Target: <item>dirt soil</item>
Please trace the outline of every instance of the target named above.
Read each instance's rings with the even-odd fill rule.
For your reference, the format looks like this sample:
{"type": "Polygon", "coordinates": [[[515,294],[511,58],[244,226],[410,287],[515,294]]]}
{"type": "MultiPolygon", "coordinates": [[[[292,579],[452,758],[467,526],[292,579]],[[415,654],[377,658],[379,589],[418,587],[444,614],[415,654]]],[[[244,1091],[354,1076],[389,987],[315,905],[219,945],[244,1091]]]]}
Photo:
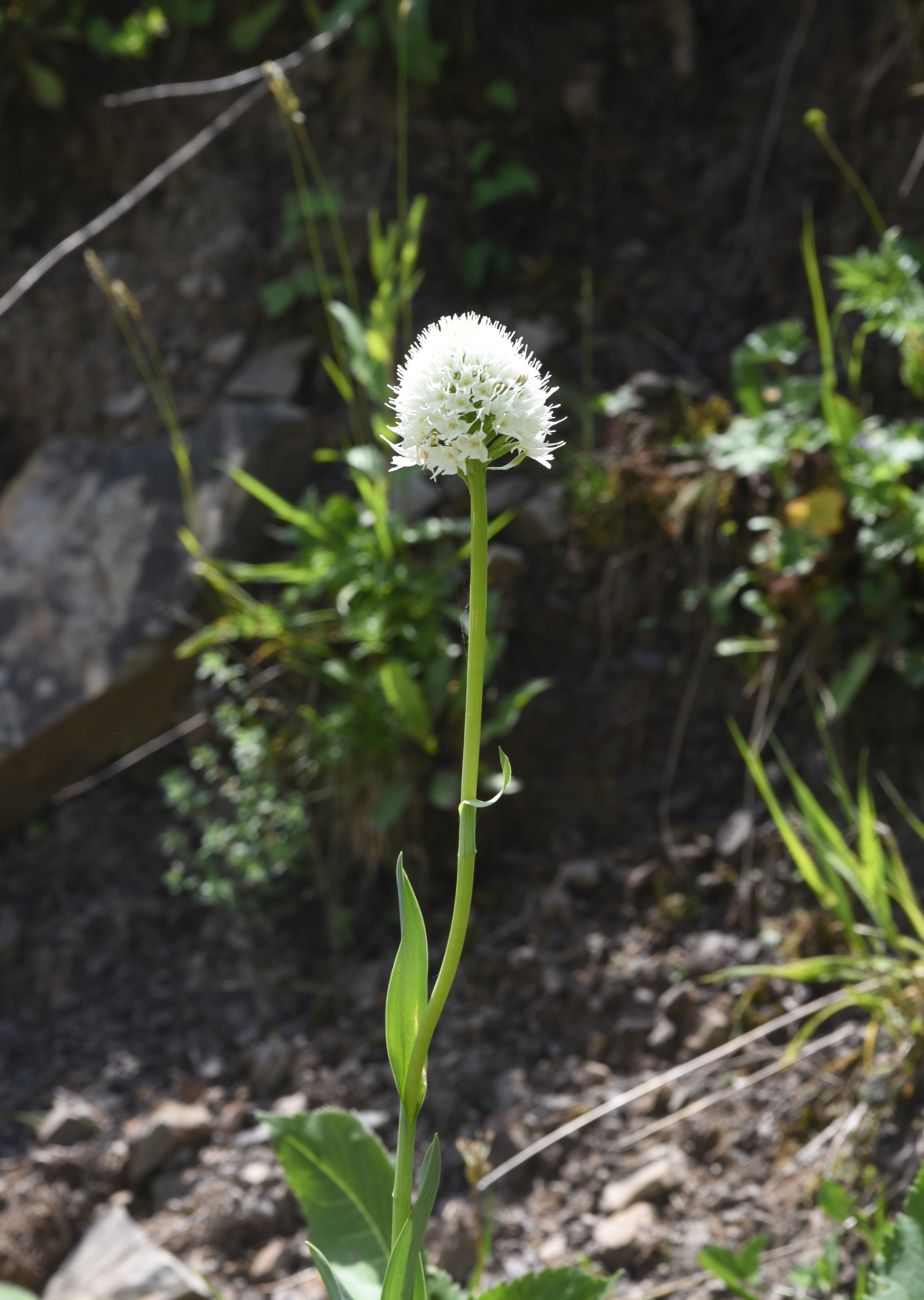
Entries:
{"type": "MultiPolygon", "coordinates": [[[[875,3],[591,3],[564,12],[549,0],[461,5],[445,80],[412,96],[411,188],[431,196],[417,320],[472,306],[530,330],[565,392],[613,387],[641,368],[681,375],[708,391],[726,389],[728,349],[757,323],[808,310],[797,249],[802,208],[812,203],[826,252],[846,251],[868,236],[862,213],[800,120],[817,103],[891,221],[920,233],[924,181],[897,197],[921,130],[919,102],[906,89],[924,76],[921,6],[875,3]],[[482,213],[472,208],[467,156],[481,139],[538,173],[541,192],[482,213]],[[485,234],[510,252],[510,275],[474,295],[456,271],[467,247],[485,234]],[[516,86],[521,106],[512,116],[488,105],[482,91],[497,76],[516,86]]],[[[678,607],[691,556],[657,531],[637,536],[630,566],[621,570],[576,526],[562,542],[534,549],[513,593],[509,680],[548,673],[558,687],[532,705],[517,742],[525,791],[485,819],[477,913],[463,974],[434,1049],[426,1123],[442,1133],[447,1166],[433,1253],[460,1278],[472,1266],[471,1208],[455,1139],[491,1132],[494,1164],[621,1089],[721,1042],[740,1024],[730,989],[701,982],[711,970],[758,955],[761,927],[804,923],[773,843],[758,839],[752,902],[741,847],[722,852],[717,835],[741,803],[743,785],[723,719],[742,704],[739,679],[697,665],[702,635],[678,607]],[[697,680],[696,704],[677,763],[670,750],[689,679],[697,680]]],[[[336,1104],[358,1109],[392,1142],[393,1110],[381,1015],[396,921],[386,883],[358,922],[356,950],[332,968],[311,925],[262,936],[168,895],[162,886],[160,764],[148,763],[18,830],[0,845],[0,1278],[40,1288],[105,1199],[118,1197],[153,1235],[235,1299],[317,1296],[296,1214],[255,1119],[263,1107],[336,1104]],[[166,1099],[207,1108],[204,1128],[145,1178],[129,1178],[130,1124],[166,1099]],[[37,1142],[33,1128],[62,1088],[96,1107],[95,1135],[70,1146],[37,1142]]],[[[707,1240],[738,1246],[760,1231],[785,1253],[769,1271],[817,1254],[825,1230],[810,1207],[819,1176],[860,1150],[896,1189],[908,1176],[921,1126],[913,1092],[873,1130],[852,1070],[857,1038],[848,1034],[823,1054],[678,1119],[711,1092],[778,1060],[779,1037],[723,1070],[668,1086],[554,1146],[497,1184],[490,1277],[588,1256],[603,1268],[624,1267],[623,1295],[712,1294],[695,1261],[707,1240]],[[660,1159],[668,1172],[649,1184],[623,1246],[615,1235],[612,1184],[660,1159]]],[[[259,287],[292,263],[279,244],[287,165],[271,106],[265,103],[94,244],[135,291],[164,350],[184,415],[205,410],[228,373],[204,358],[209,345],[241,332],[245,352],[318,325],[310,312],[269,325],[259,309],[259,287]]],[[[191,99],[106,111],[92,70],[63,118],[28,110],[1,131],[6,191],[17,196],[0,219],[5,285],[211,119],[217,103],[191,99]]],[[[155,426],[150,406],[113,415],[138,383],[104,304],[73,257],[0,321],[0,479],[12,474],[41,440],[65,432],[129,439],[155,426]]],[[[358,258],[366,208],[391,206],[392,65],[348,40],[297,78],[315,138],[344,200],[358,258]]],[[[855,730],[890,741],[895,760],[907,759],[916,717],[885,685],[855,730]]],[[[152,63],[143,82],[225,72],[219,53],[194,40],[179,66],[152,63]]],[[[449,874],[431,870],[424,910],[447,917],[449,874]]],[[[794,1005],[791,993],[767,989],[747,1025],[794,1005]]],[[[303,399],[328,407],[320,376],[307,377],[303,399]]],[[[300,39],[282,31],[278,54],[300,39]]]]}

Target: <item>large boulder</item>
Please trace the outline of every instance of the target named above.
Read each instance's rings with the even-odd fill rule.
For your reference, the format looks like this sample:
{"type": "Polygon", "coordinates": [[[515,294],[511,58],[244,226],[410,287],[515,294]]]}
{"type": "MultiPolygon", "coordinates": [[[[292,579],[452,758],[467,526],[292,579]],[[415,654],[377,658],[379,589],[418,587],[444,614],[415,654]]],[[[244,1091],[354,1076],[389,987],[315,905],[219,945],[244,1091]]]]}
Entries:
{"type": "MultiPolygon", "coordinates": [[[[128,444],[69,437],[43,444],[0,499],[0,828],[32,813],[60,789],[165,728],[188,682],[189,667],[176,661],[173,652],[198,598],[189,558],[176,537],[183,520],[177,473],[165,435],[128,444]]],[[[272,485],[293,493],[305,483],[310,467],[304,410],[286,403],[263,404],[226,400],[188,434],[197,489],[198,536],[211,554],[246,554],[267,515],[229,479],[224,466],[245,467],[272,485]]]]}

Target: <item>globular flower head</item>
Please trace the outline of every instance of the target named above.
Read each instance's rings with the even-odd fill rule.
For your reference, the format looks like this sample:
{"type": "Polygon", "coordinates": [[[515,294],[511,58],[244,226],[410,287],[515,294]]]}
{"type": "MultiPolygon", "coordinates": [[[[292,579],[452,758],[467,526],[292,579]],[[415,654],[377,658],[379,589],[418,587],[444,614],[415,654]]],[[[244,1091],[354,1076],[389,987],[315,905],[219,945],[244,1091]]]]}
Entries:
{"type": "Polygon", "coordinates": [[[395,413],[392,469],[422,465],[433,477],[465,471],[468,462],[508,461],[529,457],[548,467],[554,451],[563,444],[549,441],[556,422],[551,396],[557,391],[526,344],[507,329],[487,317],[468,313],[444,317],[425,328],[411,347],[399,373],[391,405],[395,413]]]}

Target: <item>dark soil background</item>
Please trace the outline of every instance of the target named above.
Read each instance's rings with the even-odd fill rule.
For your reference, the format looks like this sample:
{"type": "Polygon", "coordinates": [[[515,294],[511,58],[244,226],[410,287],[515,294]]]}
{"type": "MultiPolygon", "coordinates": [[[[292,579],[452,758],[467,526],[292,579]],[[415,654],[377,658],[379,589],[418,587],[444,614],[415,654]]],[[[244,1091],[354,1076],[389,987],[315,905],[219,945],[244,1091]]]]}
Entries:
{"type": "MultiPolygon", "coordinates": [[[[846,252],[870,237],[862,211],[801,119],[816,104],[891,223],[921,234],[924,180],[898,195],[924,128],[924,106],[908,89],[924,78],[924,6],[893,0],[596,2],[565,7],[547,0],[472,1],[441,17],[452,52],[438,86],[411,88],[411,191],[430,196],[415,322],[471,307],[531,330],[565,397],[568,436],[578,440],[577,391],[611,389],[643,369],[727,393],[729,351],[753,326],[809,311],[798,246],[803,210],[814,211],[822,254],[846,252]],[[469,150],[484,138],[540,176],[541,193],[478,213],[470,203],[469,150]],[[456,270],[468,244],[485,234],[511,252],[511,274],[473,297],[456,270]],[[484,86],[502,76],[517,88],[520,108],[508,115],[485,102],[484,86]]],[[[802,905],[768,836],[759,834],[753,859],[720,852],[715,835],[744,799],[744,781],[724,720],[754,709],[735,670],[702,653],[707,631],[681,610],[680,595],[703,555],[631,511],[622,524],[628,564],[573,518],[563,537],[535,547],[504,600],[509,636],[503,678],[550,675],[556,687],[532,705],[510,747],[523,791],[482,819],[479,891],[471,952],[432,1060],[431,1120],[447,1138],[494,1129],[496,1160],[608,1093],[686,1055],[708,1017],[731,1031],[731,997],[718,986],[690,993],[697,1015],[661,1049],[650,1040],[667,985],[746,956],[763,923],[802,905]]],[[[333,961],[313,917],[269,931],[233,923],[165,893],[158,839],[167,819],[156,782],[177,753],[149,761],[7,834],[0,843],[0,1277],[41,1287],[105,1198],[122,1194],[155,1236],[243,1300],[306,1268],[297,1219],[272,1172],[254,1206],[235,1200],[256,1111],[283,1093],[369,1110],[390,1141],[392,1108],[380,1018],[395,925],[387,870],[354,916],[355,948],[333,961]],[[72,1162],[37,1152],[30,1119],[45,1113],[62,1087],[99,1106],[108,1151],[125,1121],[165,1097],[204,1102],[215,1118],[207,1158],[180,1153],[159,1183],[127,1194],[93,1151],[72,1162]],[[254,1277],[254,1256],[271,1240],[284,1243],[268,1276],[254,1277]]],[[[185,418],[206,410],[227,377],[202,361],[209,342],[242,330],[248,351],[319,326],[310,308],[271,324],[260,311],[259,288],[292,261],[279,247],[282,195],[291,187],[282,140],[269,99],[92,244],[135,292],[164,351],[185,418]]],[[[225,101],[210,97],[104,109],[102,91],[228,72],[229,54],[197,35],[138,66],[85,64],[69,81],[69,107],[53,115],[14,100],[0,123],[2,288],[213,118],[225,101]]],[[[819,1165],[798,1159],[802,1146],[857,1099],[837,1060],[769,1083],[712,1120],[674,1132],[693,1170],[626,1257],[628,1294],[642,1296],[696,1272],[696,1250],[709,1239],[740,1243],[766,1227],[778,1247],[819,1229],[806,1220],[819,1165]]],[[[63,262],[0,321],[0,482],[13,474],[42,440],[63,433],[129,439],[157,426],[149,404],[127,420],[106,416],[106,403],[137,384],[130,361],[78,254],[63,262]]],[[[345,197],[349,237],[362,249],[367,208],[393,208],[393,65],[388,50],[369,55],[347,37],[293,77],[328,174],[345,197]]],[[[662,1094],[648,1116],[611,1120],[500,1185],[497,1273],[593,1254],[598,1191],[623,1167],[612,1153],[631,1128],[692,1100],[662,1094]]],[[[920,701],[885,676],[874,678],[840,740],[848,755],[871,743],[877,761],[913,791],[922,777],[920,701]]],[[[450,900],[452,820],[435,818],[418,849],[425,911],[445,921],[450,900]]],[[[920,1122],[912,1101],[864,1147],[895,1190],[906,1173],[920,1122]]],[[[449,1145],[439,1252],[448,1267],[465,1268],[466,1206],[461,1162],[449,1145]]],[[[811,729],[798,688],[783,719],[783,734],[812,759],[811,729]]],[[[303,398],[321,421],[337,410],[321,372],[306,374],[303,398]]],[[[259,55],[280,55],[305,38],[293,18],[259,55]]],[[[283,1293],[312,1297],[310,1278],[283,1293]]]]}

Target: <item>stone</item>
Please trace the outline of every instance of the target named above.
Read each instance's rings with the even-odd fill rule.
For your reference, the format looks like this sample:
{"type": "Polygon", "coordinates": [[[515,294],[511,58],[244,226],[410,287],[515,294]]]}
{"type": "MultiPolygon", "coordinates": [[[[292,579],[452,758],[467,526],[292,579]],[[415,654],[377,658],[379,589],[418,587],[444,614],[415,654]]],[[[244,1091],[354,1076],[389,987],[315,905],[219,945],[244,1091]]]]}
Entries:
{"type": "Polygon", "coordinates": [[[504,532],[505,541],[524,547],[534,547],[553,544],[564,539],[569,527],[566,490],[562,484],[554,483],[533,493],[516,509],[517,513],[504,532]]]}
{"type": "Polygon", "coordinates": [[[720,859],[732,858],[749,840],[754,830],[754,819],[752,811],[745,809],[737,809],[729,815],[719,828],[715,837],[715,852],[720,859]]]}
{"type": "Polygon", "coordinates": [[[121,1206],[110,1206],[92,1225],[78,1246],[51,1279],[44,1293],[44,1300],[197,1300],[212,1294],[207,1285],[173,1255],[153,1243],[121,1206]]]}
{"type": "Polygon", "coordinates": [[[640,1201],[623,1210],[598,1220],[593,1229],[593,1240],[596,1251],[607,1267],[617,1267],[633,1255],[646,1252],[651,1246],[651,1241],[657,1227],[657,1215],[654,1207],[650,1202],[640,1201]]]}
{"type": "Polygon", "coordinates": [[[263,1282],[272,1280],[279,1270],[282,1261],[286,1253],[288,1244],[285,1239],[274,1239],[260,1248],[251,1263],[248,1272],[250,1279],[256,1282],[263,1282]]]}
{"type": "Polygon", "coordinates": [[[578,893],[585,892],[591,892],[599,886],[601,878],[601,870],[600,865],[594,858],[573,859],[562,865],[557,874],[557,883],[567,890],[578,893]]]}
{"type": "Polygon", "coordinates": [[[242,331],[233,331],[214,340],[204,349],[203,359],[207,365],[219,370],[226,369],[236,363],[240,358],[246,345],[246,334],[242,331]]]}
{"type": "Polygon", "coordinates": [[[701,1055],[724,1043],[728,1038],[731,1031],[731,1017],[727,1008],[721,1002],[713,1002],[698,1010],[693,1026],[684,1043],[686,1051],[693,1057],[701,1055]]]}
{"type": "Polygon", "coordinates": [[[250,1084],[254,1095],[264,1096],[278,1092],[288,1081],[291,1075],[294,1057],[294,1050],[291,1043],[277,1036],[273,1036],[258,1043],[250,1050],[248,1062],[250,1084]]]}
{"type": "Polygon", "coordinates": [[[739,946],[740,942],[737,936],[719,931],[706,931],[692,936],[686,954],[686,965],[691,975],[697,976],[714,973],[726,966],[736,964],[740,957],[739,946]]]}
{"type": "Polygon", "coordinates": [[[312,337],[304,336],[283,342],[253,355],[233,377],[226,390],[228,396],[237,399],[284,401],[293,400],[302,386],[305,362],[316,351],[317,343],[312,337]]]}
{"type": "Polygon", "coordinates": [[[104,417],[111,420],[120,421],[126,420],[139,413],[148,399],[148,390],[145,384],[141,383],[124,392],[112,395],[104,400],[101,410],[104,417]]]}
{"type": "Polygon", "coordinates": [[[169,1157],[180,1147],[199,1145],[209,1137],[212,1124],[210,1112],[201,1103],[185,1104],[167,1100],[160,1103],[151,1113],[131,1119],[125,1127],[125,1135],[129,1145],[128,1181],[135,1186],[145,1181],[152,1173],[161,1168],[169,1157]]]}
{"type": "Polygon", "coordinates": [[[56,1094],[52,1108],[44,1117],[37,1131],[40,1142],[61,1146],[70,1146],[96,1136],[102,1128],[102,1119],[97,1109],[77,1095],[62,1089],[56,1094]]]}
{"type": "Polygon", "coordinates": [[[619,1213],[637,1202],[651,1202],[662,1200],[681,1184],[687,1173],[687,1161],[682,1149],[671,1146],[655,1159],[650,1161],[624,1178],[608,1182],[603,1190],[600,1205],[603,1212],[609,1214],[619,1213]]]}
{"type": "MultiPolygon", "coordinates": [[[[173,652],[198,598],[189,558],[175,535],[183,520],[176,470],[165,435],[125,444],[71,436],[43,443],[0,499],[0,829],[28,817],[58,790],[158,734],[174,714],[190,680],[191,665],[177,661],[173,652]]],[[[311,473],[304,412],[293,406],[223,402],[188,435],[197,487],[197,529],[204,548],[211,554],[246,556],[266,533],[266,511],[233,483],[219,464],[246,468],[271,485],[295,493],[311,473]]]]}

